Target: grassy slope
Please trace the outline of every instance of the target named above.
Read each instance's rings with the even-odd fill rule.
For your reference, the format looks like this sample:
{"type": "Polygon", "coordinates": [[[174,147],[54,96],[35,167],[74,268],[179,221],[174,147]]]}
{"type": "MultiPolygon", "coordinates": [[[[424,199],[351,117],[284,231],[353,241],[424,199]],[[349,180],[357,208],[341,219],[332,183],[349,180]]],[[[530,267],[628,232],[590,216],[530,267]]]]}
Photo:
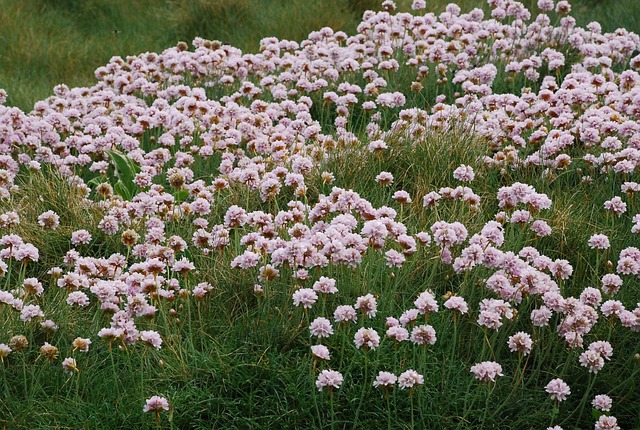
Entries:
{"type": "MultiPolygon", "coordinates": [[[[97,0],[64,0],[58,1],[34,0],[0,0],[0,86],[9,92],[8,104],[30,110],[34,102],[48,97],[54,85],[62,83],[72,86],[89,86],[94,82],[93,71],[115,55],[124,56],[149,51],[159,52],[181,40],[190,42],[196,36],[225,41],[248,52],[256,50],[260,39],[269,36],[301,41],[311,31],[327,26],[353,33],[363,11],[377,6],[380,2],[373,0],[298,0],[294,2],[282,0],[162,0],[113,0],[108,2],[97,0]]],[[[595,18],[602,23],[605,31],[623,27],[633,31],[640,31],[640,3],[636,0],[574,0],[574,14],[581,25],[595,18]]],[[[457,3],[465,10],[486,4],[480,0],[463,0],[457,3]]],[[[440,11],[450,0],[429,0],[428,5],[431,10],[440,11]]],[[[410,1],[405,0],[397,2],[401,8],[407,9],[410,1]]]]}

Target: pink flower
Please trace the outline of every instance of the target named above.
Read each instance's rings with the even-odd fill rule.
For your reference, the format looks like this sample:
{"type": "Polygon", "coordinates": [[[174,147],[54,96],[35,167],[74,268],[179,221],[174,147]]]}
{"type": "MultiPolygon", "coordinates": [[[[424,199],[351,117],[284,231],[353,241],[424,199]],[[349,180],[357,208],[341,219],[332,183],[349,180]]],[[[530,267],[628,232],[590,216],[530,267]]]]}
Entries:
{"type": "Polygon", "coordinates": [[[620,428],[617,424],[617,419],[612,416],[601,415],[595,425],[594,430],[620,430],[620,428]]]}
{"type": "Polygon", "coordinates": [[[378,333],[374,329],[370,328],[363,328],[365,327],[359,329],[356,333],[354,337],[354,342],[357,348],[361,348],[365,349],[369,348],[371,349],[375,349],[379,346],[380,342],[380,337],[378,333]]]}
{"type": "Polygon", "coordinates": [[[79,291],[74,291],[69,294],[66,300],[68,304],[73,306],[74,305],[81,307],[85,307],[89,305],[89,299],[87,295],[83,292],[79,291]]]}
{"type": "Polygon", "coordinates": [[[312,355],[317,359],[324,360],[328,361],[330,359],[330,355],[329,351],[327,347],[323,345],[314,345],[312,346],[311,347],[312,355]]]}
{"type": "Polygon", "coordinates": [[[411,369],[409,369],[399,375],[397,382],[401,389],[408,388],[412,388],[418,385],[422,385],[424,382],[424,378],[422,375],[411,369]]]}
{"type": "Polygon", "coordinates": [[[610,295],[616,294],[620,289],[623,283],[622,279],[619,275],[613,274],[607,274],[602,277],[601,283],[602,281],[602,290],[606,293],[610,295]]]}
{"type": "Polygon", "coordinates": [[[27,305],[22,308],[20,315],[20,319],[25,322],[30,321],[34,318],[44,318],[44,314],[39,305],[27,305]]]}
{"type": "Polygon", "coordinates": [[[357,320],[357,314],[353,306],[349,305],[340,305],[335,309],[334,314],[334,320],[339,323],[344,322],[351,321],[355,323],[357,320]]]}
{"type": "Polygon", "coordinates": [[[161,397],[155,395],[150,398],[146,400],[146,404],[143,408],[143,412],[157,411],[165,410],[169,410],[169,404],[167,398],[161,397]]]}
{"type": "Polygon", "coordinates": [[[70,357],[68,357],[63,360],[62,365],[64,372],[70,375],[74,375],[73,374],[78,372],[77,363],[75,359],[70,357]]]}
{"type": "Polygon", "coordinates": [[[471,182],[475,179],[475,174],[472,167],[463,164],[454,170],[453,175],[454,179],[464,182],[471,182]]]}
{"type": "Polygon", "coordinates": [[[411,341],[416,344],[421,345],[434,345],[437,339],[435,330],[432,326],[428,325],[421,325],[413,328],[411,335],[411,341]]]}
{"type": "Polygon", "coordinates": [[[620,197],[617,196],[607,201],[603,205],[605,209],[609,210],[619,216],[625,213],[627,209],[626,203],[622,201],[620,197]]]}
{"type": "Polygon", "coordinates": [[[312,336],[316,336],[320,338],[328,337],[333,334],[333,329],[329,320],[323,317],[318,317],[312,321],[309,327],[310,332],[312,336]]]}
{"type": "Polygon", "coordinates": [[[393,373],[384,371],[380,371],[372,385],[377,388],[380,387],[386,387],[384,388],[390,387],[394,385],[398,379],[393,373]]]}
{"type": "Polygon", "coordinates": [[[375,297],[371,294],[366,294],[368,295],[358,297],[354,308],[359,310],[367,317],[375,317],[377,310],[377,301],[375,297]]]}
{"type": "Polygon", "coordinates": [[[609,238],[606,235],[602,234],[594,234],[589,238],[588,243],[588,244],[591,249],[608,249],[610,246],[609,238]]]}
{"type": "Polygon", "coordinates": [[[596,373],[601,370],[604,365],[604,360],[601,355],[597,352],[592,350],[587,350],[582,353],[579,358],[579,361],[581,365],[588,368],[590,373],[596,373]]]}
{"type": "Polygon", "coordinates": [[[311,308],[312,305],[315,304],[318,299],[316,292],[311,289],[307,288],[302,288],[295,291],[292,296],[294,305],[298,306],[302,305],[305,309],[311,308]]]}
{"type": "Polygon", "coordinates": [[[509,337],[508,342],[509,349],[513,352],[520,352],[526,355],[530,353],[532,348],[533,343],[531,337],[528,333],[523,332],[519,332],[509,337]]]}
{"type": "Polygon", "coordinates": [[[388,328],[386,332],[387,337],[397,342],[408,340],[409,336],[408,330],[403,327],[399,325],[395,325],[388,328]]]}
{"type": "Polygon", "coordinates": [[[381,172],[375,178],[376,182],[384,186],[388,186],[392,184],[394,179],[393,175],[391,173],[387,172],[381,172]]]}
{"type": "Polygon", "coordinates": [[[392,268],[397,267],[402,267],[402,266],[406,259],[403,254],[395,250],[391,249],[385,253],[386,266],[392,268]]]}
{"type": "Polygon", "coordinates": [[[553,232],[551,228],[546,221],[542,220],[537,220],[532,223],[532,224],[530,228],[538,237],[544,237],[549,235],[553,232]]]}
{"type": "Polygon", "coordinates": [[[161,349],[162,339],[159,334],[155,331],[150,330],[148,331],[142,331],[140,334],[140,340],[145,343],[157,349],[161,349]]]}
{"type": "Polygon", "coordinates": [[[452,296],[444,303],[444,307],[450,310],[459,312],[462,314],[466,314],[468,311],[468,306],[464,298],[457,296],[452,296]]]}
{"type": "Polygon", "coordinates": [[[495,382],[498,376],[503,376],[502,369],[501,365],[495,362],[489,361],[483,361],[485,362],[478,363],[471,367],[471,371],[479,381],[486,382],[495,382]]]}
{"type": "Polygon", "coordinates": [[[38,217],[38,223],[40,226],[54,230],[59,226],[59,216],[55,212],[50,210],[43,213],[38,217]]]}
{"type": "Polygon", "coordinates": [[[570,388],[561,378],[557,378],[552,380],[545,386],[546,392],[550,394],[552,399],[559,402],[564,401],[571,392],[570,388]]]}
{"type": "Polygon", "coordinates": [[[596,395],[592,402],[592,406],[596,409],[602,411],[606,411],[606,412],[610,411],[610,410],[612,406],[612,399],[607,395],[602,394],[600,395],[596,395]]]}
{"type": "Polygon", "coordinates": [[[71,243],[74,245],[87,244],[92,240],[92,236],[90,234],[87,230],[82,229],[76,231],[72,233],[71,239],[71,243]]]}
{"type": "Polygon", "coordinates": [[[338,292],[338,290],[335,285],[336,285],[335,279],[328,278],[323,276],[321,276],[319,280],[315,282],[313,286],[313,290],[321,293],[328,294],[334,294],[338,292]]]}
{"type": "Polygon", "coordinates": [[[331,390],[334,388],[339,388],[343,382],[343,375],[339,372],[332,370],[324,370],[320,372],[320,373],[316,381],[316,386],[320,392],[323,388],[327,387],[331,390]]]}

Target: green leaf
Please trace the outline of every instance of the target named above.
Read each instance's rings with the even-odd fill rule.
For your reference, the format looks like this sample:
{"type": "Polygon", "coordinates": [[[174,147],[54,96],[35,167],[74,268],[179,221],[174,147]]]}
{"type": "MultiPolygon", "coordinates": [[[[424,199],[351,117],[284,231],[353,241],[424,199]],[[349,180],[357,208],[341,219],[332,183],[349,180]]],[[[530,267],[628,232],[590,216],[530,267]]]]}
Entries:
{"type": "Polygon", "coordinates": [[[134,163],[129,157],[118,152],[106,150],[105,153],[107,153],[113,162],[119,178],[125,184],[132,183],[135,178],[135,175],[141,171],[139,166],[134,163]]]}
{"type": "Polygon", "coordinates": [[[177,201],[184,202],[189,195],[189,191],[185,189],[181,189],[183,190],[179,190],[173,193],[173,196],[177,201]]]}
{"type": "Polygon", "coordinates": [[[119,180],[114,186],[114,191],[127,200],[129,200],[135,195],[138,190],[138,188],[134,181],[135,175],[141,171],[140,167],[134,163],[132,159],[118,152],[106,150],[104,151],[112,159],[119,180]]]}

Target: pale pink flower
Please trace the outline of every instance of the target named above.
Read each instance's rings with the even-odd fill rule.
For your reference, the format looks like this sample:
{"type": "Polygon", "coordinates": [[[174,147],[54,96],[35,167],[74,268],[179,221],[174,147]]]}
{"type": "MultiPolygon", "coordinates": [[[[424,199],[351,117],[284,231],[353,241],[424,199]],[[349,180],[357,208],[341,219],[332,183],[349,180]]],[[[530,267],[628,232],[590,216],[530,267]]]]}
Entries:
{"type": "Polygon", "coordinates": [[[424,377],[420,374],[414,370],[409,369],[399,375],[397,382],[401,389],[408,388],[412,389],[414,387],[418,385],[422,385],[424,382],[424,377]]]}
{"type": "Polygon", "coordinates": [[[77,363],[75,359],[70,357],[68,357],[63,360],[62,365],[64,372],[70,375],[72,375],[75,373],[79,372],[78,368],[77,367],[77,363]]]}
{"type": "Polygon", "coordinates": [[[327,294],[334,294],[338,292],[338,290],[335,285],[336,285],[336,280],[322,276],[321,275],[320,279],[313,284],[313,290],[320,293],[327,294]]]}
{"type": "Polygon", "coordinates": [[[570,388],[561,378],[557,378],[552,380],[546,385],[545,389],[547,393],[549,393],[552,399],[559,402],[564,401],[571,392],[570,388]]]}
{"type": "Polygon", "coordinates": [[[43,213],[38,217],[38,223],[40,226],[54,230],[59,226],[59,216],[55,212],[50,210],[43,213]]]}
{"type": "Polygon", "coordinates": [[[393,175],[391,173],[387,172],[380,172],[376,177],[375,179],[377,183],[384,186],[388,186],[392,184],[394,179],[393,175]]]}
{"type": "Polygon", "coordinates": [[[432,326],[428,325],[420,325],[413,328],[411,335],[411,341],[416,344],[421,345],[434,345],[437,339],[435,330],[432,326]]]}
{"type": "Polygon", "coordinates": [[[462,314],[466,314],[468,311],[468,305],[464,298],[457,296],[452,296],[446,301],[443,306],[450,310],[459,312],[462,314]]]}
{"type": "Polygon", "coordinates": [[[341,305],[337,306],[334,312],[334,320],[339,323],[350,321],[357,322],[357,314],[353,306],[349,305],[341,305]]]}
{"type": "Polygon", "coordinates": [[[471,182],[475,179],[475,174],[472,167],[463,164],[454,170],[453,175],[454,179],[456,179],[462,182],[471,182]]]}
{"type": "Polygon", "coordinates": [[[166,398],[154,395],[150,398],[146,400],[145,406],[143,408],[143,412],[149,412],[153,411],[158,412],[162,410],[169,410],[169,404],[166,398]]]}
{"type": "Polygon", "coordinates": [[[579,361],[581,365],[588,368],[590,373],[596,373],[601,370],[604,365],[604,360],[601,355],[597,352],[592,350],[587,350],[580,354],[579,361]]]}
{"type": "Polygon", "coordinates": [[[327,347],[323,345],[315,345],[311,346],[312,355],[317,359],[328,361],[330,359],[330,355],[329,351],[327,347]]]}
{"type": "Polygon", "coordinates": [[[358,297],[356,303],[354,307],[359,310],[367,317],[375,317],[377,310],[377,301],[375,297],[371,294],[366,294],[368,295],[358,297]]]}
{"type": "Polygon", "coordinates": [[[298,306],[302,305],[305,309],[311,308],[313,304],[315,304],[318,299],[316,292],[311,289],[307,288],[302,288],[295,291],[292,296],[294,305],[298,306]]]}
{"type": "Polygon", "coordinates": [[[377,388],[380,387],[388,388],[394,385],[398,379],[393,373],[384,371],[380,371],[372,385],[377,388]]]}
{"type": "Polygon", "coordinates": [[[316,386],[320,392],[323,388],[327,387],[331,390],[334,388],[339,388],[343,382],[343,375],[339,372],[332,370],[324,370],[320,372],[320,373],[316,381],[316,386]]]}
{"type": "Polygon", "coordinates": [[[612,400],[608,395],[602,394],[600,395],[596,395],[592,402],[592,406],[596,409],[598,410],[607,412],[611,410],[612,404],[612,400]]]}
{"type": "Polygon", "coordinates": [[[159,334],[155,331],[150,330],[148,331],[140,331],[140,340],[148,345],[153,347],[160,350],[163,342],[159,334]]]}
{"type": "Polygon", "coordinates": [[[354,337],[354,343],[357,348],[370,349],[375,349],[379,346],[380,342],[380,337],[378,333],[374,329],[370,328],[363,328],[365,327],[359,329],[356,333],[354,337]]]}
{"type": "Polygon", "coordinates": [[[87,230],[82,229],[73,232],[71,238],[71,243],[74,245],[87,244],[92,240],[92,236],[90,234],[87,230]]]}
{"type": "Polygon", "coordinates": [[[478,363],[471,367],[471,371],[479,381],[486,382],[496,382],[496,378],[499,376],[503,376],[501,364],[491,361],[483,361],[485,362],[478,363]]]}
{"type": "Polygon", "coordinates": [[[320,338],[328,337],[333,334],[333,329],[330,322],[327,318],[321,317],[316,317],[311,323],[309,327],[310,332],[312,336],[316,336],[320,338]]]}
{"type": "Polygon", "coordinates": [[[617,419],[612,416],[601,415],[596,423],[595,422],[594,430],[620,430],[620,428],[617,424],[617,419]]]}
{"type": "Polygon", "coordinates": [[[531,351],[533,344],[531,337],[528,333],[523,332],[519,332],[509,337],[508,342],[509,347],[512,352],[516,352],[523,353],[523,355],[528,355],[531,351]]]}
{"type": "Polygon", "coordinates": [[[386,332],[387,337],[397,342],[404,341],[409,338],[409,334],[408,330],[403,327],[399,325],[393,325],[388,328],[386,332]]]}

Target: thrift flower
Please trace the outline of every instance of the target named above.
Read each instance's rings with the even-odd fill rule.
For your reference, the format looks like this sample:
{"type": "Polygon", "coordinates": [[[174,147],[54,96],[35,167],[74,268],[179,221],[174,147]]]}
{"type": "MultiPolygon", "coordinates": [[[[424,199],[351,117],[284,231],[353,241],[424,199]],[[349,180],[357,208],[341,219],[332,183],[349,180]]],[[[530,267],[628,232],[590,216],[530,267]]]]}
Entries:
{"type": "Polygon", "coordinates": [[[320,373],[316,381],[316,386],[320,392],[323,388],[328,387],[331,392],[333,388],[339,388],[343,382],[343,375],[339,372],[331,370],[324,370],[320,372],[320,373]]]}
{"type": "Polygon", "coordinates": [[[607,412],[611,410],[612,404],[612,400],[608,395],[602,394],[600,395],[596,395],[592,402],[592,406],[596,409],[598,410],[607,412]]]}
{"type": "Polygon", "coordinates": [[[549,393],[552,399],[559,402],[566,400],[567,396],[571,394],[570,388],[561,378],[557,378],[552,380],[546,385],[545,389],[547,393],[549,393]]]}
{"type": "Polygon", "coordinates": [[[401,389],[407,388],[411,389],[417,385],[422,385],[424,382],[424,377],[416,371],[409,369],[399,375],[397,382],[401,389]]]}
{"type": "Polygon", "coordinates": [[[162,410],[169,410],[169,404],[166,398],[154,395],[150,398],[146,400],[145,406],[143,408],[143,412],[149,412],[154,411],[158,412],[162,410]]]}
{"type": "Polygon", "coordinates": [[[485,362],[478,363],[471,367],[471,371],[479,381],[484,382],[496,382],[496,378],[499,376],[503,376],[502,369],[501,365],[495,362],[489,361],[483,361],[485,362]]]}

